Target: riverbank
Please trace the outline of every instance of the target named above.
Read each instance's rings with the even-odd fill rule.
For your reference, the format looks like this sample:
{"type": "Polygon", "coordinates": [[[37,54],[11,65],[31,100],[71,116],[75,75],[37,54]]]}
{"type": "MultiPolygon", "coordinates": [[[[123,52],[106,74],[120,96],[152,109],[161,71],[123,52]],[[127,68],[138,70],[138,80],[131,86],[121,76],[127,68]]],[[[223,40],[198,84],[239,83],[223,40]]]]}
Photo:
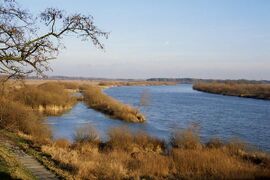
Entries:
{"type": "Polygon", "coordinates": [[[230,141],[226,143],[218,139],[213,139],[205,143],[201,143],[195,129],[189,128],[185,130],[175,131],[172,136],[170,143],[171,148],[163,141],[157,138],[152,137],[145,133],[131,132],[126,127],[113,128],[108,132],[109,140],[105,142],[100,141],[97,131],[90,126],[85,126],[75,131],[76,141],[72,143],[64,139],[60,139],[40,144],[32,141],[32,136],[14,133],[1,133],[12,141],[17,144],[19,148],[36,159],[59,178],[64,179],[138,179],[146,178],[149,179],[266,179],[270,178],[270,155],[265,153],[249,150],[243,143],[230,141]]]}
{"type": "Polygon", "coordinates": [[[231,96],[235,96],[249,98],[259,99],[270,100],[270,85],[268,84],[256,84],[236,83],[224,83],[214,82],[208,83],[202,82],[198,82],[193,85],[193,89],[196,90],[209,93],[225,95],[231,96]]]}
{"type": "MultiPolygon", "coordinates": [[[[195,127],[182,130],[175,129],[169,141],[165,142],[161,139],[151,136],[145,132],[131,131],[126,127],[110,128],[107,133],[108,137],[107,141],[101,141],[99,133],[93,127],[83,124],[83,127],[76,130],[74,134],[75,142],[71,142],[65,139],[59,139],[55,140],[51,139],[50,131],[44,130],[49,127],[36,115],[32,109],[21,103],[7,99],[0,100],[0,113],[5,123],[1,123],[1,129],[8,131],[14,142],[27,153],[39,160],[46,167],[63,179],[144,179],[197,179],[201,178],[206,179],[237,179],[235,178],[249,179],[270,178],[270,161],[269,154],[262,152],[252,150],[246,147],[244,143],[234,141],[224,142],[218,139],[213,139],[204,143],[200,140],[198,132],[195,127]]],[[[175,99],[175,95],[171,98],[175,99]]]]}

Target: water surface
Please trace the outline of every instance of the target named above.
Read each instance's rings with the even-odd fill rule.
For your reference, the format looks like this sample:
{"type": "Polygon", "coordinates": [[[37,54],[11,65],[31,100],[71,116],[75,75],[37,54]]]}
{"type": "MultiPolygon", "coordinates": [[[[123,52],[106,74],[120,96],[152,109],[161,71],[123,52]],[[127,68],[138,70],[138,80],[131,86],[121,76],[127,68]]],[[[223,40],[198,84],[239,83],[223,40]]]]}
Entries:
{"type": "Polygon", "coordinates": [[[88,108],[81,102],[80,102],[69,112],[59,117],[48,117],[48,123],[52,125],[54,137],[57,138],[62,137],[72,139],[76,128],[89,123],[95,127],[100,133],[103,138],[106,139],[106,133],[109,128],[118,126],[125,125],[134,130],[140,130],[145,131],[152,135],[165,139],[168,139],[172,131],[178,128],[186,128],[192,123],[197,123],[200,127],[200,135],[203,141],[213,137],[219,137],[225,140],[233,138],[239,138],[256,146],[257,148],[270,151],[270,101],[218,95],[206,93],[193,90],[191,85],[182,84],[174,86],[139,86],[117,87],[105,90],[106,93],[123,102],[128,103],[140,108],[147,118],[147,122],[142,124],[127,123],[117,120],[113,120],[100,113],[88,108]],[[142,94],[146,94],[149,99],[149,106],[140,106],[140,101],[142,94]]]}

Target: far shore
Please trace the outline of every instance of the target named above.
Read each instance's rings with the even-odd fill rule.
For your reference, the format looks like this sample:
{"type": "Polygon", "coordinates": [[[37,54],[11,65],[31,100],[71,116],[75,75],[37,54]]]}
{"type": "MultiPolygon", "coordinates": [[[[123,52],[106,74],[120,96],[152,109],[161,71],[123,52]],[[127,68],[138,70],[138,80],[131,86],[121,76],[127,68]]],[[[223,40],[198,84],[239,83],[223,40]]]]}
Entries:
{"type": "Polygon", "coordinates": [[[239,83],[229,83],[213,82],[209,83],[203,82],[198,82],[193,85],[193,89],[196,90],[209,93],[225,95],[230,96],[234,96],[248,98],[259,99],[266,100],[270,100],[270,84],[259,84],[239,83]]]}

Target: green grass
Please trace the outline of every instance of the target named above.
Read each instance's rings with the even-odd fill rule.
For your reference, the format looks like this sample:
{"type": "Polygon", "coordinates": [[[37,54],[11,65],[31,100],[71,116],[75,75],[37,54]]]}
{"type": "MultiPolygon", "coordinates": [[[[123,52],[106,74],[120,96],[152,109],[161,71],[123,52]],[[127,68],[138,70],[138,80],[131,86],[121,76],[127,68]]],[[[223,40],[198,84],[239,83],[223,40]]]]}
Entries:
{"type": "Polygon", "coordinates": [[[28,171],[28,170],[23,167],[13,155],[4,145],[0,144],[0,179],[18,179],[31,180],[36,178],[28,171]]]}
{"type": "MultiPolygon", "coordinates": [[[[55,174],[61,179],[72,179],[72,177],[66,170],[62,169],[61,164],[58,162],[53,160],[50,155],[47,154],[41,151],[41,144],[37,143],[19,135],[15,133],[4,130],[0,130],[0,137],[1,139],[5,139],[15,144],[23,150],[28,154],[32,156],[43,165],[48,169],[55,174]]],[[[7,165],[6,161],[1,161],[2,165],[0,168],[2,171],[0,169],[0,180],[2,180],[2,174],[7,177],[12,175],[15,172],[13,172],[11,167],[7,165]]],[[[20,169],[24,170],[27,172],[24,174],[30,174],[31,178],[36,179],[29,172],[22,167],[20,169]]],[[[13,179],[23,179],[25,178],[21,178],[21,176],[12,176],[13,179]]],[[[1,159],[1,147],[3,147],[4,146],[0,146],[0,161],[1,159]]],[[[12,155],[8,152],[6,154],[12,155]]],[[[28,177],[24,179],[29,179],[28,177]]],[[[14,158],[16,161],[15,157],[14,158]]]]}

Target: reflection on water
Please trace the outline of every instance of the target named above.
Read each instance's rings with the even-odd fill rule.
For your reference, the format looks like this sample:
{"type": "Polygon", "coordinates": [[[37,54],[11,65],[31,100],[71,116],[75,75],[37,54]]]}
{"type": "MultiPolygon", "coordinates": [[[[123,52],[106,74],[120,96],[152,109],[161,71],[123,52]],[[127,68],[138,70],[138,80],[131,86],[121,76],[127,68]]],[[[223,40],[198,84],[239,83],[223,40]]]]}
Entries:
{"type": "Polygon", "coordinates": [[[172,131],[177,128],[184,128],[193,123],[199,124],[201,128],[200,135],[204,141],[212,137],[220,137],[224,139],[228,139],[236,137],[255,145],[259,148],[270,151],[270,101],[243,98],[210,94],[192,90],[191,85],[178,85],[176,86],[144,86],[116,87],[105,90],[106,93],[126,103],[139,107],[142,112],[147,116],[147,122],[143,124],[132,124],[117,120],[112,120],[100,113],[88,108],[81,102],[80,102],[69,112],[59,117],[49,117],[48,122],[52,127],[55,138],[63,137],[71,139],[76,128],[81,126],[86,123],[94,125],[104,139],[106,137],[106,132],[109,128],[117,126],[125,125],[134,130],[141,130],[146,131],[150,134],[162,138],[167,139],[172,131]],[[141,96],[146,91],[150,99],[147,106],[141,106],[141,96]]]}

